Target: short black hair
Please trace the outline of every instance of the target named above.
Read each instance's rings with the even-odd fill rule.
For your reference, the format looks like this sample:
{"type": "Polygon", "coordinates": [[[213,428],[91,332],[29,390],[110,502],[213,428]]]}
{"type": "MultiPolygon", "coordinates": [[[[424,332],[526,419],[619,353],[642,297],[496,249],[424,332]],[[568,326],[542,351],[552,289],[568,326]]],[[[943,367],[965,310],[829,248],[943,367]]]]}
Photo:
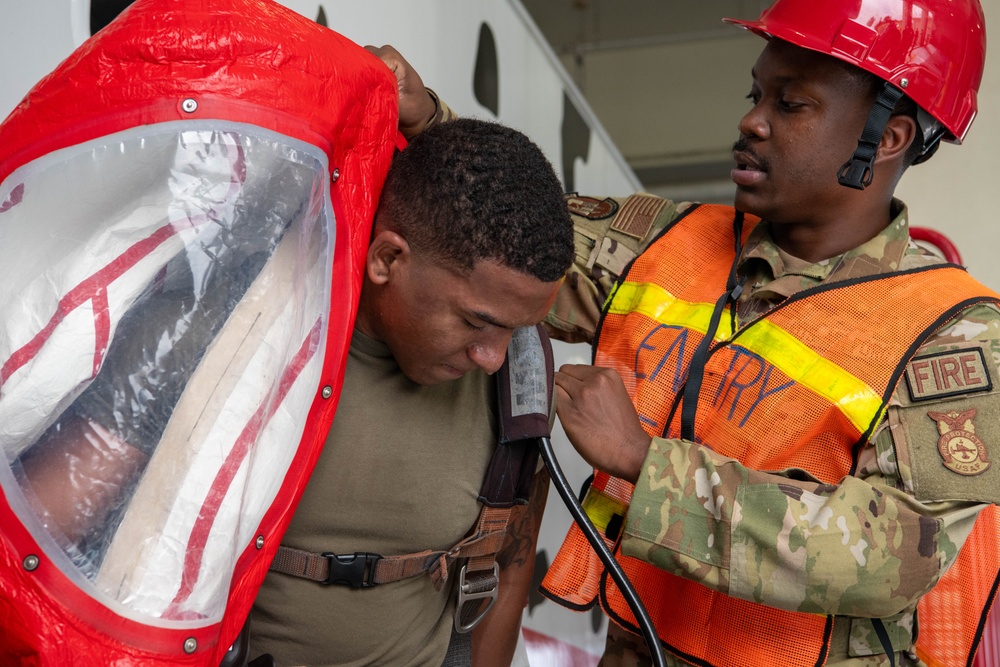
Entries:
{"type": "Polygon", "coordinates": [[[479,260],[492,260],[545,282],[553,282],[564,276],[574,256],[573,230],[560,181],[540,148],[521,132],[498,123],[476,119],[460,119],[435,125],[417,136],[394,157],[380,199],[377,217],[379,224],[401,234],[415,251],[426,253],[459,271],[471,271],[479,260]]]}

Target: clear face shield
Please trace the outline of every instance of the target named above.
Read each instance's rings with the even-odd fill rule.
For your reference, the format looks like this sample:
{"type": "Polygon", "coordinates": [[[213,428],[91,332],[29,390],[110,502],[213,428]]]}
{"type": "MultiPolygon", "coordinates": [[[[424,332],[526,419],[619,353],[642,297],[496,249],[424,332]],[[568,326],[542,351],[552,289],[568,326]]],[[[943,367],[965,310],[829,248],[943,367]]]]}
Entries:
{"type": "Polygon", "coordinates": [[[141,127],[53,153],[17,169],[0,187],[0,262],[4,276],[0,300],[0,483],[9,503],[48,559],[84,591],[119,615],[162,628],[203,626],[222,618],[236,560],[253,540],[296,452],[320,377],[330,307],[333,224],[326,157],[320,149],[253,126],[231,123],[188,121],[141,127]]]}

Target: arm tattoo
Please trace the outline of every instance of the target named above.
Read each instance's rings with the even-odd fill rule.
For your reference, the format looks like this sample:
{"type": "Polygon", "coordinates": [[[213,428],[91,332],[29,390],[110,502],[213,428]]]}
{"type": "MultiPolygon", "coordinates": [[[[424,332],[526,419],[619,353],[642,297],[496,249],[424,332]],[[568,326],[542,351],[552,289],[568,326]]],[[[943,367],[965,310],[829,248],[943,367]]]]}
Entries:
{"type": "Polygon", "coordinates": [[[500,568],[506,568],[512,565],[519,567],[534,561],[534,550],[548,489],[549,477],[547,470],[543,468],[535,474],[528,505],[514,508],[507,526],[504,544],[496,559],[500,568]]]}

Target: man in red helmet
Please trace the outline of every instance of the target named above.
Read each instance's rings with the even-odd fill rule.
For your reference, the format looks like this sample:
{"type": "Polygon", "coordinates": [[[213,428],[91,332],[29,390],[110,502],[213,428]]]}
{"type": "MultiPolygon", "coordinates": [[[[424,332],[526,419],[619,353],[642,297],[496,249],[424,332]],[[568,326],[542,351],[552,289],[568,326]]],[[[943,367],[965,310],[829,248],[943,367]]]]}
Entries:
{"type": "MultiPolygon", "coordinates": [[[[597,470],[585,503],[638,589],[672,665],[969,665],[996,587],[1000,473],[991,462],[1000,439],[1000,399],[994,386],[1000,374],[1000,296],[910,242],[905,205],[892,194],[906,168],[930,157],[941,139],[961,143],[975,114],[985,49],[983,14],[977,0],[777,1],[756,21],[732,21],[769,39],[752,70],[751,108],[741,120],[734,152],[735,208],[675,203],[647,195],[618,198],[567,197],[577,230],[578,259],[547,320],[556,337],[595,344],[594,366],[566,365],[557,375],[559,416],[574,446],[597,470]]],[[[542,585],[547,595],[579,610],[599,602],[612,619],[603,665],[648,665],[649,656],[632,613],[578,531],[572,530],[542,585]]],[[[387,54],[402,81],[406,81],[406,64],[387,54]]]]}

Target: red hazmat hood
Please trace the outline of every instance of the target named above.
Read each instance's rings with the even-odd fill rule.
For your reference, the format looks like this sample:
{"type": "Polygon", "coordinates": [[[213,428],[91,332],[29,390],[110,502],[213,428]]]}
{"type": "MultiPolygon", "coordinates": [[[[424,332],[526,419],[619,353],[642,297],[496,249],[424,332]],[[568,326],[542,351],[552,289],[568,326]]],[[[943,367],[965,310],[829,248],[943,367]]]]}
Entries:
{"type": "Polygon", "coordinates": [[[38,84],[0,127],[0,401],[0,665],[218,665],[242,626],[317,457],[336,409],[377,198],[396,142],[397,84],[385,65],[358,45],[269,0],[139,0],[38,84]]]}

